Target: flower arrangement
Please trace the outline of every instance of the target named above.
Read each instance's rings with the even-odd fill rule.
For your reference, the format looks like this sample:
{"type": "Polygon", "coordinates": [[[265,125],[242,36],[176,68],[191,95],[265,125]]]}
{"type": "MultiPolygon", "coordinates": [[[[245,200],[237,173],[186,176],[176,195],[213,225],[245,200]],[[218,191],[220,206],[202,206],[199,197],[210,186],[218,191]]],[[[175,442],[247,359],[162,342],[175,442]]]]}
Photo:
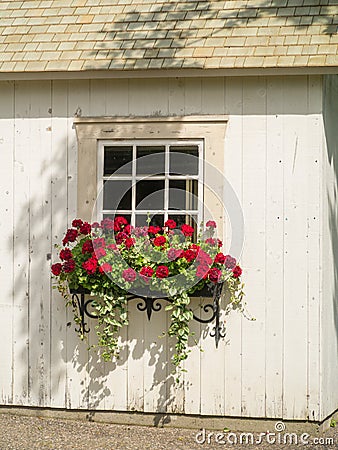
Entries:
{"type": "MultiPolygon", "coordinates": [[[[189,307],[190,296],[207,285],[212,290],[217,283],[225,283],[230,296],[230,306],[242,309],[243,287],[240,278],[242,271],[234,258],[221,252],[222,242],[215,237],[216,222],[210,220],[199,233],[196,242],[193,242],[194,228],[187,224],[177,227],[176,222],[170,219],[166,221],[163,227],[149,225],[144,227],[132,227],[123,216],[112,218],[105,218],[99,223],[90,224],[79,219],[72,220],[72,228],[68,229],[59,248],[60,261],[52,265],[51,270],[54,277],[57,281],[57,288],[70,304],[70,290],[86,289],[96,297],[93,303],[98,320],[97,330],[98,344],[102,349],[102,356],[106,361],[118,355],[118,333],[121,327],[128,324],[127,297],[129,293],[171,298],[166,309],[171,310],[171,322],[167,335],[176,337],[175,352],[172,363],[178,367],[188,356],[189,323],[194,315],[189,307]]],[[[83,337],[83,330],[79,334],[83,337]]]]}

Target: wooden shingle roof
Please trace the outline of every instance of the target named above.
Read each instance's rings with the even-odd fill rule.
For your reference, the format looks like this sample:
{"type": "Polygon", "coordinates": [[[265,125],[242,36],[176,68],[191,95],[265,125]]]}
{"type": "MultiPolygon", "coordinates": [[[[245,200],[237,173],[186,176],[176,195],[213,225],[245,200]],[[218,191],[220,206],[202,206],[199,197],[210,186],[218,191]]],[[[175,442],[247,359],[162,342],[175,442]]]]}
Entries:
{"type": "Polygon", "coordinates": [[[0,72],[36,72],[159,69],[197,69],[320,67],[338,67],[338,0],[170,0],[34,0],[30,1],[0,0],[0,72]]]}

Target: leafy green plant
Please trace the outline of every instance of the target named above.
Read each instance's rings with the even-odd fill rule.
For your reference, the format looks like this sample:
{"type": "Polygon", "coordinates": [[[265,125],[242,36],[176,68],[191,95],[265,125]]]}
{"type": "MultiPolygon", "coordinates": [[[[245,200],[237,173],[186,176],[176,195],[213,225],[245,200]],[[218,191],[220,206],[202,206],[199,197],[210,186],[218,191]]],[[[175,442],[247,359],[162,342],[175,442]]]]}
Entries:
{"type": "MultiPolygon", "coordinates": [[[[230,302],[228,308],[243,310],[243,286],[240,280],[242,270],[233,257],[220,252],[221,242],[214,237],[216,225],[214,221],[207,222],[205,229],[201,227],[196,244],[192,240],[195,230],[189,225],[185,224],[178,227],[174,221],[170,219],[161,227],[154,226],[138,227],[131,227],[124,217],[115,217],[114,220],[106,218],[99,223],[90,224],[79,219],[73,220],[71,228],[67,230],[59,250],[60,262],[53,264],[51,269],[59,291],[67,300],[67,304],[72,304],[70,291],[84,289],[96,297],[92,304],[98,320],[96,330],[98,338],[98,345],[102,350],[102,357],[106,360],[119,356],[118,339],[121,328],[128,324],[127,296],[131,293],[136,295],[167,297],[170,302],[166,308],[171,312],[171,321],[167,334],[176,339],[175,350],[172,361],[176,367],[182,368],[182,363],[188,356],[188,340],[191,335],[189,324],[193,317],[190,307],[190,296],[205,286],[213,289],[219,283],[224,283],[230,295],[230,302]]],[[[85,338],[78,312],[74,307],[74,321],[78,326],[80,338],[85,338]]]]}

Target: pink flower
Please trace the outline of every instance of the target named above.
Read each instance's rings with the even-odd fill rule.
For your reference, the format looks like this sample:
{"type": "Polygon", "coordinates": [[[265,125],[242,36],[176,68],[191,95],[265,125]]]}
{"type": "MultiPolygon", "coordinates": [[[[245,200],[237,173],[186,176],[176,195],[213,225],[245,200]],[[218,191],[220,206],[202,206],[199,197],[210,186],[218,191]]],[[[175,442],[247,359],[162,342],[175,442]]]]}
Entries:
{"type": "Polygon", "coordinates": [[[108,231],[109,230],[114,230],[114,222],[113,220],[109,218],[106,218],[101,221],[101,226],[104,230],[108,231]]]}
{"type": "Polygon", "coordinates": [[[206,227],[215,229],[217,226],[215,221],[210,220],[206,223],[206,227]]]}
{"type": "Polygon", "coordinates": [[[95,255],[97,259],[100,259],[104,257],[105,255],[106,257],[106,250],[102,247],[97,247],[99,248],[95,249],[95,255]]]}
{"type": "Polygon", "coordinates": [[[213,261],[211,257],[204,251],[201,249],[200,249],[197,255],[197,256],[196,260],[201,263],[209,265],[211,265],[213,261]]]}
{"type": "Polygon", "coordinates": [[[196,276],[199,278],[206,278],[209,270],[209,266],[205,264],[201,263],[203,264],[198,265],[196,269],[196,276]]]}
{"type": "Polygon", "coordinates": [[[213,246],[215,246],[217,242],[216,239],[212,238],[207,238],[205,241],[206,244],[213,246]]]}
{"type": "Polygon", "coordinates": [[[102,273],[111,273],[112,271],[112,266],[108,263],[107,262],[103,264],[99,267],[99,272],[102,273]]]}
{"type": "Polygon", "coordinates": [[[183,254],[183,250],[171,248],[168,251],[167,255],[169,260],[172,261],[173,261],[178,258],[182,256],[183,254]]]}
{"type": "Polygon", "coordinates": [[[135,281],[137,275],[136,274],[135,270],[131,268],[130,268],[123,270],[122,275],[122,276],[127,282],[131,282],[135,281]]]}
{"type": "Polygon", "coordinates": [[[236,259],[230,256],[231,255],[226,255],[225,258],[225,263],[224,263],[226,268],[229,269],[233,269],[236,265],[236,259]]]}
{"type": "Polygon", "coordinates": [[[106,245],[105,239],[103,238],[97,238],[93,240],[93,245],[94,249],[100,248],[102,247],[103,249],[106,245]]]}

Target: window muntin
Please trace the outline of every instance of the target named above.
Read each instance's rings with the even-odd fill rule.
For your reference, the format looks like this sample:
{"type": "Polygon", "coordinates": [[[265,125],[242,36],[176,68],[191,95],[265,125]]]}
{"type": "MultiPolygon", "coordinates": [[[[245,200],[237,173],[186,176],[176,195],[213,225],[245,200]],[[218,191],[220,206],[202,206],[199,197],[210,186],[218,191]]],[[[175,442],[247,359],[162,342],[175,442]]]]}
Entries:
{"type": "Polygon", "coordinates": [[[168,218],[174,219],[178,224],[189,223],[194,226],[202,220],[203,208],[203,140],[197,140],[191,141],[141,140],[139,141],[99,141],[98,150],[98,189],[99,195],[97,205],[98,218],[111,217],[117,214],[126,216],[132,225],[137,226],[145,225],[149,214],[151,218],[151,224],[162,226],[168,218]],[[192,155],[197,159],[187,161],[180,153],[192,155]],[[148,155],[152,155],[151,162],[139,159],[148,155]],[[117,206],[118,199],[122,199],[117,206]]]}

